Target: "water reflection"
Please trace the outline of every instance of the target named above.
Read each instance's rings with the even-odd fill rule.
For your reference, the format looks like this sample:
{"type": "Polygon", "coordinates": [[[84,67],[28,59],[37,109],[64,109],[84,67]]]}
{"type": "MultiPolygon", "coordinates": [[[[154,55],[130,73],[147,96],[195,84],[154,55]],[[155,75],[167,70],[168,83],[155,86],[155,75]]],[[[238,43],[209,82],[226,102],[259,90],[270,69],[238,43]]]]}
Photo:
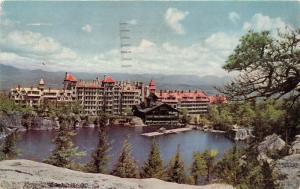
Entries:
{"type": "MultiPolygon", "coordinates": [[[[224,152],[233,146],[233,142],[228,139],[221,134],[213,133],[207,133],[200,131],[194,130],[182,133],[156,137],[156,140],[159,144],[162,156],[165,163],[170,160],[170,159],[175,152],[178,144],[179,144],[184,162],[189,166],[190,166],[192,159],[192,155],[194,151],[203,151],[206,149],[215,149],[219,151],[219,159],[223,154],[224,152]]],[[[151,130],[151,128],[132,128],[126,127],[114,126],[109,128],[108,135],[109,140],[112,141],[112,149],[110,153],[112,160],[110,166],[114,165],[118,157],[122,147],[122,141],[129,135],[129,142],[132,144],[133,156],[140,166],[146,159],[149,152],[152,139],[139,135],[143,132],[151,130]]],[[[21,150],[21,158],[22,158],[40,161],[48,157],[54,147],[53,140],[56,134],[55,131],[28,131],[21,133],[21,138],[17,145],[21,150]]],[[[97,133],[97,129],[93,128],[81,128],[77,130],[77,135],[73,138],[74,142],[79,148],[81,150],[86,152],[86,156],[77,159],[78,162],[84,163],[90,160],[90,154],[94,149],[98,142],[97,133]]]]}

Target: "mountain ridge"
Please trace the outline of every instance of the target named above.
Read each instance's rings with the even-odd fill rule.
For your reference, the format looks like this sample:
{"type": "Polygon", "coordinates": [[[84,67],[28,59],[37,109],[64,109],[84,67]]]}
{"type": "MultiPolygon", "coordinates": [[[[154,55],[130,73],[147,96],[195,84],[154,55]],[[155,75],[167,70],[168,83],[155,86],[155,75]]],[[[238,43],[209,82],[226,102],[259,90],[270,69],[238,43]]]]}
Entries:
{"type": "MultiPolygon", "coordinates": [[[[141,74],[119,73],[97,73],[75,72],[71,72],[77,79],[88,80],[92,80],[98,77],[102,77],[105,75],[110,75],[116,80],[144,81],[147,85],[151,79],[154,79],[156,83],[158,89],[167,89],[172,90],[176,89],[181,90],[193,90],[200,89],[209,94],[214,94],[218,93],[214,87],[221,87],[231,79],[227,76],[222,77],[209,75],[204,76],[190,75],[184,75],[176,74],[172,75],[154,74],[141,74]]],[[[11,88],[17,87],[18,85],[25,86],[36,86],[41,77],[43,78],[47,86],[53,88],[62,87],[63,77],[64,79],[65,72],[61,71],[54,72],[37,69],[32,70],[28,69],[19,68],[9,65],[0,64],[0,90],[8,90],[11,88]]]]}

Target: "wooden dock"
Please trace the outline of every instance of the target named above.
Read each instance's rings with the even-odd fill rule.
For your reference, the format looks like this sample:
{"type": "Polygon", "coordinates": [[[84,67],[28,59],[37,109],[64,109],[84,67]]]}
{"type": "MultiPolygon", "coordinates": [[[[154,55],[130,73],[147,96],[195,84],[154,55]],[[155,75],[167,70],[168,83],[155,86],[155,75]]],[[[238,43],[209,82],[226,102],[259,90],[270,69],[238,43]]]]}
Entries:
{"type": "Polygon", "coordinates": [[[193,129],[191,128],[176,128],[178,129],[174,129],[166,130],[162,132],[153,132],[145,133],[141,134],[142,136],[153,137],[162,135],[175,134],[182,132],[189,131],[193,129]]]}

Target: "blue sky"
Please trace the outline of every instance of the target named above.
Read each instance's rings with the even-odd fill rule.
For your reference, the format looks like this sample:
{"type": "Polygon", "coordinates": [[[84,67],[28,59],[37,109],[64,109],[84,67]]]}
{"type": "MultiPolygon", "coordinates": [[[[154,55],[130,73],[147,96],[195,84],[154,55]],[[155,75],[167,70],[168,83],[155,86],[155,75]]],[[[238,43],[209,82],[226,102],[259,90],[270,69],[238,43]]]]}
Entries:
{"type": "Polygon", "coordinates": [[[275,34],[277,29],[284,31],[286,27],[291,28],[300,28],[300,1],[286,2],[235,2],[229,1],[197,2],[115,2],[83,1],[79,2],[71,1],[60,2],[38,1],[27,2],[5,1],[0,0],[0,63],[24,68],[56,71],[111,72],[138,73],[185,74],[210,75],[223,75],[227,74],[222,68],[228,56],[237,44],[240,37],[250,29],[257,31],[269,30],[275,34]],[[121,29],[131,30],[127,35],[131,38],[122,42],[131,45],[122,50],[130,50],[131,54],[121,56],[120,49],[120,23],[126,22],[127,26],[121,25],[121,29]],[[131,61],[125,61],[122,57],[129,58],[131,61]],[[46,62],[45,66],[41,62],[46,62]]]}

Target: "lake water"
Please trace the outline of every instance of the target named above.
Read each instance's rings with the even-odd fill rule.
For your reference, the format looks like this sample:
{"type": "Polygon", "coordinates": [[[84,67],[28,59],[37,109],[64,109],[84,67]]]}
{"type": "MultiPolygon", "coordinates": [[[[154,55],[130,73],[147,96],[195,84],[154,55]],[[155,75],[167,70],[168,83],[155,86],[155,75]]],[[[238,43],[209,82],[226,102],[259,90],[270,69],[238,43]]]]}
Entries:
{"type": "MultiPolygon", "coordinates": [[[[183,133],[160,136],[155,138],[160,147],[161,155],[166,165],[176,151],[178,145],[180,145],[180,149],[182,157],[187,167],[189,167],[192,161],[192,156],[193,152],[198,151],[202,152],[206,149],[215,149],[219,151],[219,159],[226,150],[230,149],[234,144],[231,140],[219,133],[208,133],[196,130],[184,132],[183,133]]],[[[112,144],[112,148],[110,152],[111,160],[110,167],[115,164],[116,160],[117,160],[122,147],[122,143],[126,136],[129,136],[129,141],[132,145],[132,155],[140,166],[147,158],[149,152],[152,139],[141,135],[140,134],[150,129],[140,127],[134,128],[117,126],[113,126],[108,129],[108,137],[112,144]]],[[[21,132],[20,140],[18,143],[18,147],[21,151],[20,158],[35,160],[39,161],[43,160],[49,156],[54,147],[53,140],[56,134],[55,130],[47,131],[41,131],[34,130],[30,131],[21,132]]],[[[77,159],[78,162],[84,163],[90,160],[90,155],[91,153],[97,145],[98,141],[97,128],[80,128],[77,130],[77,134],[73,139],[74,143],[81,150],[86,152],[86,156],[77,159]]]]}

